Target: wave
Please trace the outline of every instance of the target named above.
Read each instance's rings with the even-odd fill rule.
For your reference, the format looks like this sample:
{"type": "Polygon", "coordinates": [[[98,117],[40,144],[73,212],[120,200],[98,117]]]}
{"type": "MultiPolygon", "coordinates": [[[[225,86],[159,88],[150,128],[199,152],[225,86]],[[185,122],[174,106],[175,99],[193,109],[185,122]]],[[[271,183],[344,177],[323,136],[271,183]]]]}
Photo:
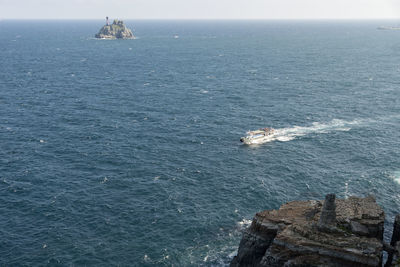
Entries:
{"type": "Polygon", "coordinates": [[[400,170],[396,170],[398,171],[394,171],[388,174],[388,176],[396,182],[400,184],[400,170]]]}
{"type": "Polygon", "coordinates": [[[243,230],[249,227],[252,222],[253,221],[249,219],[245,219],[245,218],[241,220],[242,221],[237,222],[237,227],[238,225],[239,230],[243,230]]]}

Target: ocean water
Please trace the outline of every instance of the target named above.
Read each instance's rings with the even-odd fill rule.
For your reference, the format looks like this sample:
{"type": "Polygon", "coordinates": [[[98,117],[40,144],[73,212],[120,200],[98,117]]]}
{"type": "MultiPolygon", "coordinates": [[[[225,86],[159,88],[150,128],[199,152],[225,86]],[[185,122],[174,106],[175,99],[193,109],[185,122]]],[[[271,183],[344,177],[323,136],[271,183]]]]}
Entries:
{"type": "Polygon", "coordinates": [[[338,197],[373,195],[384,208],[387,220],[385,238],[389,240],[393,218],[400,210],[400,31],[377,31],[376,26],[391,25],[396,22],[367,21],[125,21],[138,37],[134,40],[97,40],[92,38],[104,22],[100,21],[0,21],[0,266],[219,266],[228,264],[238,247],[242,232],[256,212],[279,207],[282,203],[293,200],[322,199],[326,193],[336,193],[338,197]],[[267,143],[255,146],[242,145],[239,141],[246,131],[273,126],[280,135],[267,143]]]}

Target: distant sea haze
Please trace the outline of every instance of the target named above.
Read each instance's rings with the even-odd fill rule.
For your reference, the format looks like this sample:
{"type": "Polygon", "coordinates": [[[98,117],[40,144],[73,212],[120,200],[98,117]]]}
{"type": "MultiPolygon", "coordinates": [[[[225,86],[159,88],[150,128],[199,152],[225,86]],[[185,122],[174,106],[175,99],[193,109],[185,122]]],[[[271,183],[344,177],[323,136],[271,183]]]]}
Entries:
{"type": "Polygon", "coordinates": [[[326,193],[334,193],[340,198],[373,193],[391,223],[399,208],[400,170],[400,115],[399,36],[397,31],[380,31],[378,22],[290,21],[125,21],[127,27],[134,29],[135,40],[96,40],[93,35],[105,24],[101,21],[5,21],[0,24],[0,182],[0,266],[44,266],[67,265],[108,266],[112,265],[145,266],[227,266],[237,250],[242,231],[256,212],[266,209],[274,209],[291,200],[322,199],[326,193]],[[242,145],[239,140],[247,131],[271,126],[279,133],[274,140],[255,146],[242,145]]]}

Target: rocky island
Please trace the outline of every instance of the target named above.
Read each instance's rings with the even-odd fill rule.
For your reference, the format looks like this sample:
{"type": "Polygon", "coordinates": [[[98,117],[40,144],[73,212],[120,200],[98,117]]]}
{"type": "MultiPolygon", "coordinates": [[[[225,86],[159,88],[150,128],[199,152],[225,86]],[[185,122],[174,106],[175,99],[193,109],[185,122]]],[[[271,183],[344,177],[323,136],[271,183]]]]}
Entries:
{"type": "Polygon", "coordinates": [[[391,244],[383,243],[384,219],[384,211],[376,202],[373,197],[360,198],[356,197],[335,200],[335,194],[328,194],[324,201],[294,201],[282,205],[279,210],[267,210],[256,214],[251,225],[243,234],[237,254],[231,262],[231,267],[244,266],[338,266],[382,266],[383,256],[383,250],[389,254],[385,266],[399,266],[400,238],[400,215],[396,216],[391,244]]]}
{"type": "Polygon", "coordinates": [[[96,38],[103,39],[133,39],[135,38],[131,30],[125,26],[124,21],[115,19],[111,25],[110,25],[108,21],[108,16],[106,19],[106,25],[101,28],[99,32],[95,35],[96,38]]]}

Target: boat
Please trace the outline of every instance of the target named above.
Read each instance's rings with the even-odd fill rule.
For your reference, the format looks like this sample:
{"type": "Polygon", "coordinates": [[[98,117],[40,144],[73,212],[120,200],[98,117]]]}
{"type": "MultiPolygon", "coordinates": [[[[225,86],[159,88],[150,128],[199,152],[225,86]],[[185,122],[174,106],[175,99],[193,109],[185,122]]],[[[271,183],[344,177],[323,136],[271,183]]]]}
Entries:
{"type": "Polygon", "coordinates": [[[386,26],[381,26],[376,29],[380,30],[400,30],[400,27],[386,26]]]}
{"type": "Polygon", "coordinates": [[[241,137],[240,140],[243,143],[248,145],[253,144],[257,144],[262,143],[271,139],[275,134],[275,130],[272,128],[263,128],[253,131],[249,131],[245,134],[248,134],[244,137],[241,137]]]}

